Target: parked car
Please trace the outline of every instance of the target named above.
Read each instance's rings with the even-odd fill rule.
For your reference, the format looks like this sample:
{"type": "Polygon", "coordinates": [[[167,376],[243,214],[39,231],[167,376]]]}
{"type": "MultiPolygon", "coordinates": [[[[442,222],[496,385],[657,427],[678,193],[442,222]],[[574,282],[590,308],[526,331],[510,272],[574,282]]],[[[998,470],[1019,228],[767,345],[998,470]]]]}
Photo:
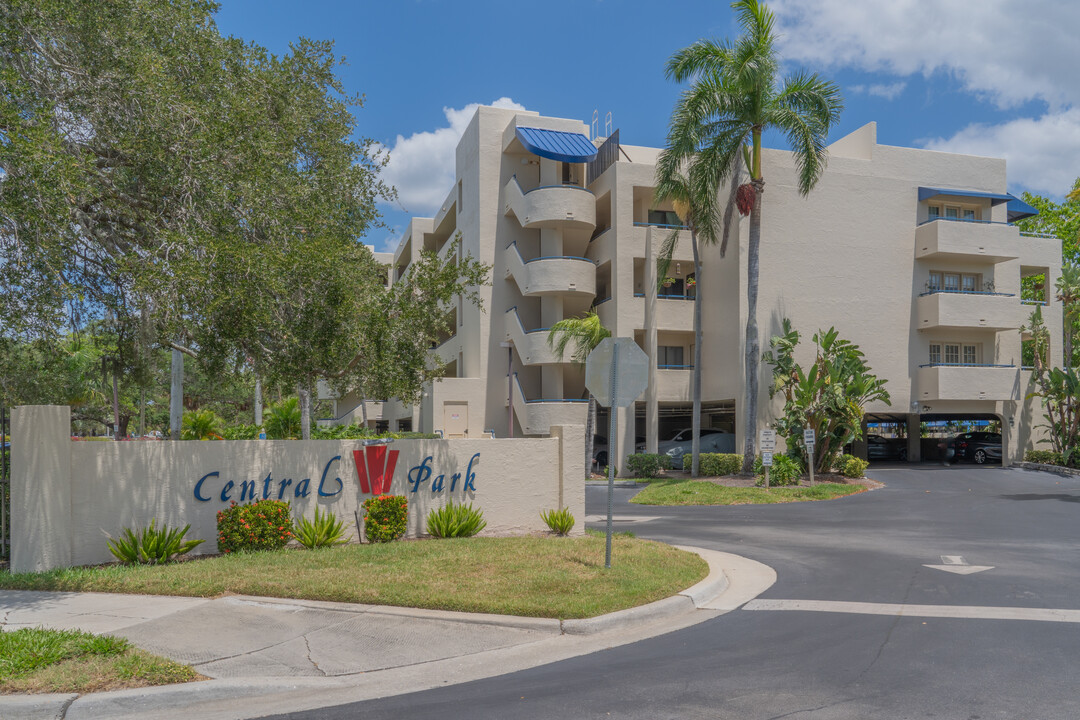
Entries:
{"type": "MultiPolygon", "coordinates": [[[[657,453],[666,454],[671,458],[671,467],[675,469],[682,469],[683,456],[691,453],[692,443],[692,428],[686,428],[678,431],[670,440],[658,442],[657,453]]],[[[702,428],[700,432],[700,453],[735,453],[735,435],[726,431],[708,428],[702,428]]],[[[645,444],[641,443],[636,448],[636,452],[645,452],[645,444]]]]}
{"type": "MultiPolygon", "coordinates": [[[[607,438],[599,435],[594,435],[593,454],[592,462],[594,471],[608,466],[608,445],[607,438]]],[[[636,436],[635,443],[639,445],[644,442],[644,437],[636,436]]]]}
{"type": "Polygon", "coordinates": [[[908,454],[906,439],[900,438],[886,438],[882,436],[874,434],[869,434],[866,436],[867,448],[867,459],[895,459],[906,462],[908,454]]]}
{"type": "Polygon", "coordinates": [[[988,462],[1001,461],[1002,455],[1001,435],[997,433],[982,432],[960,433],[943,444],[945,462],[956,460],[971,460],[978,464],[984,464],[988,462]]]}

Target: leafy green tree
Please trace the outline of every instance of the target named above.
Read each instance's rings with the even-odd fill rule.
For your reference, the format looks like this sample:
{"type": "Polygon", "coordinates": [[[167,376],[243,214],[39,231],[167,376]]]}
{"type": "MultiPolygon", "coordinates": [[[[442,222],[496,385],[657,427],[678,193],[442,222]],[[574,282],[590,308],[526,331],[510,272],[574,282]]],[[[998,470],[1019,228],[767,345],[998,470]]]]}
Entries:
{"type": "Polygon", "coordinates": [[[1018,221],[1017,226],[1024,232],[1043,233],[1055,236],[1062,241],[1062,254],[1065,261],[1080,262],[1080,178],[1076,179],[1070,192],[1066,194],[1064,202],[1056,203],[1047,198],[1026,192],[1020,197],[1039,211],[1038,215],[1018,221]]]}
{"type": "Polygon", "coordinates": [[[223,425],[222,420],[211,410],[192,410],[184,413],[182,423],[181,440],[222,440],[223,425]]]}
{"type": "MultiPolygon", "coordinates": [[[[1053,451],[1062,453],[1065,463],[1075,465],[1080,452],[1080,375],[1075,367],[1058,368],[1048,365],[1050,338],[1050,332],[1043,320],[1041,307],[1037,307],[1031,316],[1027,328],[1021,328],[1021,333],[1027,332],[1031,334],[1033,348],[1032,357],[1034,367],[1032,377],[1036,389],[1029,396],[1041,398],[1048,423],[1041,426],[1048,430],[1048,439],[1053,451]]],[[[1067,307],[1065,312],[1075,312],[1075,307],[1067,307]]],[[[1077,299],[1070,300],[1070,305],[1075,306],[1077,299]]]]}
{"type": "Polygon", "coordinates": [[[740,0],[733,5],[744,33],[734,41],[702,40],[676,53],[668,62],[667,75],[676,82],[692,82],[675,105],[670,135],[684,139],[682,143],[668,146],[673,168],[697,153],[716,159],[708,164],[725,168],[725,179],[734,176],[742,159],[750,176],[750,183],[739,187],[737,198],[740,212],[751,216],[747,262],[747,319],[745,343],[746,406],[743,472],[751,473],[755,454],[759,364],[761,355],[757,324],[757,305],[762,204],[765,183],[762,168],[762,134],[769,129],[784,133],[793,149],[800,193],[807,196],[823,173],[827,159],[826,140],[844,105],[837,85],[815,74],[799,72],[781,79],[773,31],[774,17],[765,4],[755,0],[740,0]]]}
{"type": "MultiPolygon", "coordinates": [[[[590,353],[606,338],[611,337],[611,331],[604,327],[594,309],[577,318],[568,318],[557,322],[550,328],[547,338],[548,345],[560,358],[564,358],[569,348],[572,361],[579,365],[584,365],[590,353]]],[[[586,426],[585,449],[585,478],[589,478],[591,474],[595,431],[596,399],[590,392],[586,426]]],[[[609,448],[614,448],[613,439],[608,438],[609,448]]],[[[614,461],[609,452],[609,463],[614,461]]]]}
{"type": "Polygon", "coordinates": [[[769,350],[762,359],[773,366],[770,396],[782,395],[785,402],[782,416],[774,423],[774,430],[787,439],[789,453],[793,452],[805,458],[806,449],[802,444],[802,431],[813,428],[816,439],[814,457],[810,459],[818,472],[828,472],[845,445],[862,437],[862,420],[866,403],[881,401],[890,405],[890,397],[885,387],[886,381],[875,376],[858,346],[841,338],[835,328],[817,332],[812,338],[816,348],[815,362],[805,370],[795,361],[795,354],[801,335],[791,327],[790,319],[784,318],[782,326],[784,334],[772,337],[769,350]]]}

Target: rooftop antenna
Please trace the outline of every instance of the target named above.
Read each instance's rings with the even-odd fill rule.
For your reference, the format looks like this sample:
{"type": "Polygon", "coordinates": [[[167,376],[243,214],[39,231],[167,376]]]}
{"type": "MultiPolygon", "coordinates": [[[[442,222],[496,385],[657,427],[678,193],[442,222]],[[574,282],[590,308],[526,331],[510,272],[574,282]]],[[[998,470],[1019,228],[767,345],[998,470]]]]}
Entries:
{"type": "Polygon", "coordinates": [[[594,109],[590,130],[591,134],[591,140],[595,140],[598,136],[598,126],[599,120],[598,109],[594,109]]]}
{"type": "Polygon", "coordinates": [[[612,132],[612,112],[608,111],[605,117],[605,137],[610,137],[612,132]]]}

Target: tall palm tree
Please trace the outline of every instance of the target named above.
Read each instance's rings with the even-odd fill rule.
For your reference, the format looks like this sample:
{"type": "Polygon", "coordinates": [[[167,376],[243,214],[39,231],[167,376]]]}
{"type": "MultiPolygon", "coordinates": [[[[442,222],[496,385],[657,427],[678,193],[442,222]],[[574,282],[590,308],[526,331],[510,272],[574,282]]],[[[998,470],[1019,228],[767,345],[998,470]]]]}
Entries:
{"type": "MultiPolygon", "coordinates": [[[[611,331],[603,326],[595,310],[590,310],[583,316],[576,318],[568,318],[555,323],[549,330],[547,338],[548,345],[560,358],[564,358],[568,349],[571,350],[571,361],[577,364],[583,365],[592,351],[604,339],[611,336],[611,331]]],[[[586,426],[585,479],[589,478],[591,474],[596,407],[596,400],[590,392],[586,426]]],[[[609,438],[609,448],[613,447],[613,439],[609,438]]],[[[613,459],[609,455],[609,463],[613,459]]]]}
{"type": "Polygon", "coordinates": [[[669,132],[668,163],[674,168],[698,155],[711,167],[723,167],[723,180],[731,180],[743,160],[750,175],[749,183],[736,187],[739,212],[750,216],[747,262],[747,317],[745,343],[746,400],[744,418],[745,438],[743,472],[751,471],[754,458],[761,349],[756,325],[762,204],[765,185],[762,169],[762,134],[769,129],[783,133],[794,151],[800,194],[807,195],[822,175],[827,161],[826,138],[844,106],[838,86],[814,73],[798,72],[781,79],[773,29],[774,17],[766,5],[756,0],[740,0],[732,4],[744,33],[734,41],[702,40],[674,54],[667,63],[667,76],[677,82],[692,82],[676,103],[669,132]]]}

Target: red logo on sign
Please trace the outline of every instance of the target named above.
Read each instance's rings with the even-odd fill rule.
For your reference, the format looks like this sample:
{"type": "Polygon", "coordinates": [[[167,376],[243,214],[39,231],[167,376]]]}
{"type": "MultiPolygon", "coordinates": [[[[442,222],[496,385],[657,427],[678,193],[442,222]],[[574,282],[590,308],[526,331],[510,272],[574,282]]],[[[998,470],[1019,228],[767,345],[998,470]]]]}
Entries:
{"type": "Polygon", "coordinates": [[[396,450],[388,450],[387,445],[373,445],[353,452],[360,488],[363,493],[381,494],[389,491],[398,456],[400,451],[396,450]]]}

